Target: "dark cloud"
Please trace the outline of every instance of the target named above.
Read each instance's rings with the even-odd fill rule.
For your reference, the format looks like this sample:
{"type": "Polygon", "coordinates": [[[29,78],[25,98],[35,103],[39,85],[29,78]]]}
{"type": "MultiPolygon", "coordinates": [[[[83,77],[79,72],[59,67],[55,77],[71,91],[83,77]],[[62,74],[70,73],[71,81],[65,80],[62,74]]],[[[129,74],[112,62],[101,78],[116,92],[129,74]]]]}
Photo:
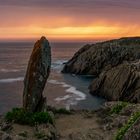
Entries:
{"type": "Polygon", "coordinates": [[[16,6],[14,5],[23,6],[27,6],[44,7],[48,7],[55,8],[59,7],[63,8],[74,7],[84,7],[89,8],[94,7],[92,8],[97,7],[107,7],[111,6],[124,7],[129,8],[140,9],[140,0],[2,0],[4,1],[0,1],[0,5],[5,5],[16,6]]]}
{"type": "MultiPolygon", "coordinates": [[[[26,20],[26,24],[35,23],[38,21],[44,22],[44,18],[48,20],[48,22],[53,20],[54,22],[54,19],[62,21],[62,24],[65,17],[70,22],[68,23],[64,22],[65,26],[69,26],[71,25],[78,26],[82,26],[86,25],[91,24],[98,21],[106,21],[106,22],[118,24],[118,23],[125,24],[139,24],[140,22],[139,16],[140,10],[140,0],[0,0],[0,13],[4,13],[0,15],[0,19],[4,19],[0,21],[0,26],[6,26],[12,25],[10,26],[24,25],[24,24],[26,20]],[[21,20],[16,20],[19,19],[21,20]]],[[[47,24],[50,26],[55,26],[52,24],[47,24]]],[[[61,24],[57,26],[62,26],[61,21],[60,23],[61,24]]]]}

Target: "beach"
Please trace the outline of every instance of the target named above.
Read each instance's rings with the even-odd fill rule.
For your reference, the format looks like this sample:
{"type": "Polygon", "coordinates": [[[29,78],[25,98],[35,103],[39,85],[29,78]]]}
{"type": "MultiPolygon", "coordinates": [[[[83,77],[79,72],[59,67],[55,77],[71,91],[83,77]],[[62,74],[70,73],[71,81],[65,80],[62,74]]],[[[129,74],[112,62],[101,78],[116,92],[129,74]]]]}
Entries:
{"type": "MultiPolygon", "coordinates": [[[[63,42],[55,43],[51,42],[50,45],[51,45],[52,53],[52,64],[51,73],[47,82],[44,92],[44,94],[47,98],[47,104],[56,107],[58,107],[70,109],[98,109],[104,102],[104,100],[100,98],[90,95],[88,91],[88,87],[93,78],[92,76],[78,76],[70,74],[62,74],[61,71],[65,62],[70,59],[79,48],[85,44],[86,43],[71,43],[67,42],[67,43],[63,42]]],[[[10,42],[12,43],[5,42],[1,42],[0,45],[0,90],[1,88],[0,97],[0,114],[4,113],[8,111],[14,107],[17,107],[22,106],[23,82],[28,62],[31,52],[32,51],[34,42],[10,42]]]]}

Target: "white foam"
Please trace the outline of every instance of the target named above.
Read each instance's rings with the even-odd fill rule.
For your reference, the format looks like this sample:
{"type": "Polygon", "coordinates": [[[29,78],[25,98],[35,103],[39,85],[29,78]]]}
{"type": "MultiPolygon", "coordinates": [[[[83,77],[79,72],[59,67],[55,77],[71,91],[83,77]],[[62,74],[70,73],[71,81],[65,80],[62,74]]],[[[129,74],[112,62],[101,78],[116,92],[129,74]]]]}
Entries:
{"type": "Polygon", "coordinates": [[[52,63],[54,64],[61,65],[67,62],[67,60],[58,60],[54,62],[52,63]]]}
{"type": "Polygon", "coordinates": [[[74,105],[78,102],[74,102],[76,101],[85,100],[86,99],[86,95],[82,92],[76,89],[74,86],[66,84],[65,82],[60,82],[56,80],[48,80],[48,83],[60,85],[65,88],[67,88],[66,91],[67,93],[71,93],[74,95],[69,96],[71,95],[66,95],[62,97],[59,97],[54,100],[58,101],[67,100],[69,99],[69,103],[68,104],[74,105]]]}
{"type": "Polygon", "coordinates": [[[0,69],[0,72],[5,72],[3,73],[12,72],[17,72],[21,70],[15,69],[6,69],[2,68],[4,69],[0,69]]]}
{"type": "Polygon", "coordinates": [[[56,72],[60,72],[62,69],[63,64],[67,62],[66,60],[56,60],[58,61],[54,61],[51,66],[52,69],[58,71],[56,72]]]}
{"type": "Polygon", "coordinates": [[[0,83],[11,83],[19,81],[23,81],[25,79],[22,77],[19,77],[15,78],[10,78],[4,79],[0,79],[0,83]]]}
{"type": "Polygon", "coordinates": [[[69,99],[71,96],[69,95],[64,95],[66,96],[56,98],[55,100],[57,101],[61,101],[69,99]]]}
{"type": "Polygon", "coordinates": [[[54,84],[58,84],[56,85],[61,84],[61,83],[56,80],[48,80],[48,83],[54,84]]]}
{"type": "Polygon", "coordinates": [[[80,97],[76,98],[76,100],[85,100],[86,99],[86,95],[82,92],[78,90],[74,87],[73,86],[69,88],[66,90],[66,92],[73,93],[78,96],[80,97]]]}

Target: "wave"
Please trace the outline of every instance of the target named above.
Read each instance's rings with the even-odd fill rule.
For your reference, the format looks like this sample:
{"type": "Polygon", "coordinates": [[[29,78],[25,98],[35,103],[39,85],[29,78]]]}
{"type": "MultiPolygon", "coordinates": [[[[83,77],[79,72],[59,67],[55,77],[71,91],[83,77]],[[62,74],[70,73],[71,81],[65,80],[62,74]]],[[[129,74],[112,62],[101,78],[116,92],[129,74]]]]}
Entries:
{"type": "Polygon", "coordinates": [[[52,63],[51,68],[55,70],[59,70],[60,72],[61,68],[62,70],[63,64],[67,62],[67,60],[58,60],[53,62],[52,63]]]}
{"type": "Polygon", "coordinates": [[[78,96],[80,96],[75,99],[79,101],[81,100],[85,100],[86,99],[86,95],[82,92],[77,90],[75,87],[72,86],[65,91],[69,93],[73,93],[78,96]]]}
{"type": "Polygon", "coordinates": [[[56,80],[48,80],[48,83],[60,85],[65,88],[67,88],[66,91],[68,93],[73,93],[71,95],[67,95],[60,97],[56,98],[55,100],[59,102],[61,101],[68,100],[68,102],[67,103],[71,105],[73,105],[77,104],[77,101],[85,100],[86,98],[86,94],[85,94],[82,92],[76,89],[77,88],[71,85],[66,84],[65,82],[60,82],[56,80]]]}
{"type": "Polygon", "coordinates": [[[4,69],[0,69],[0,72],[5,72],[3,73],[12,72],[19,72],[21,70],[17,69],[6,69],[2,68],[4,69]]]}
{"type": "Polygon", "coordinates": [[[56,98],[55,100],[57,101],[61,101],[69,99],[71,96],[69,95],[64,95],[66,96],[56,98]]]}
{"type": "Polygon", "coordinates": [[[0,79],[0,83],[11,83],[19,81],[23,81],[25,79],[22,77],[19,77],[15,78],[10,78],[4,79],[0,79]]]}

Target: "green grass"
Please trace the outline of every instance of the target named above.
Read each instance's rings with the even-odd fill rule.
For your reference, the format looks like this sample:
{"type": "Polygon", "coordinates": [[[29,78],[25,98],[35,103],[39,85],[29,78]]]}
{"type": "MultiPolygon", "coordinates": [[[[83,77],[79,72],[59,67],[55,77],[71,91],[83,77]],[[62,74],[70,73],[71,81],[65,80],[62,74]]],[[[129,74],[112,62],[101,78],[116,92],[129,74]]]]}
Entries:
{"type": "Polygon", "coordinates": [[[119,114],[122,110],[124,108],[129,104],[126,102],[120,102],[112,108],[110,112],[110,114],[119,114]]]}
{"type": "Polygon", "coordinates": [[[47,110],[51,111],[55,114],[72,114],[72,113],[71,109],[70,111],[64,108],[57,109],[53,107],[49,106],[48,106],[47,110]]]}
{"type": "Polygon", "coordinates": [[[71,112],[63,108],[59,109],[55,109],[54,113],[57,114],[71,114],[71,112]]]}
{"type": "Polygon", "coordinates": [[[22,108],[13,108],[12,111],[8,112],[5,116],[5,118],[6,120],[11,122],[14,121],[15,123],[28,125],[32,125],[45,123],[49,123],[53,124],[53,120],[48,112],[39,112],[31,113],[26,111],[22,108]]]}
{"type": "Polygon", "coordinates": [[[123,138],[125,134],[128,130],[140,117],[140,112],[136,112],[136,113],[132,115],[128,121],[124,126],[120,128],[115,138],[115,140],[123,140],[123,138]]]}

